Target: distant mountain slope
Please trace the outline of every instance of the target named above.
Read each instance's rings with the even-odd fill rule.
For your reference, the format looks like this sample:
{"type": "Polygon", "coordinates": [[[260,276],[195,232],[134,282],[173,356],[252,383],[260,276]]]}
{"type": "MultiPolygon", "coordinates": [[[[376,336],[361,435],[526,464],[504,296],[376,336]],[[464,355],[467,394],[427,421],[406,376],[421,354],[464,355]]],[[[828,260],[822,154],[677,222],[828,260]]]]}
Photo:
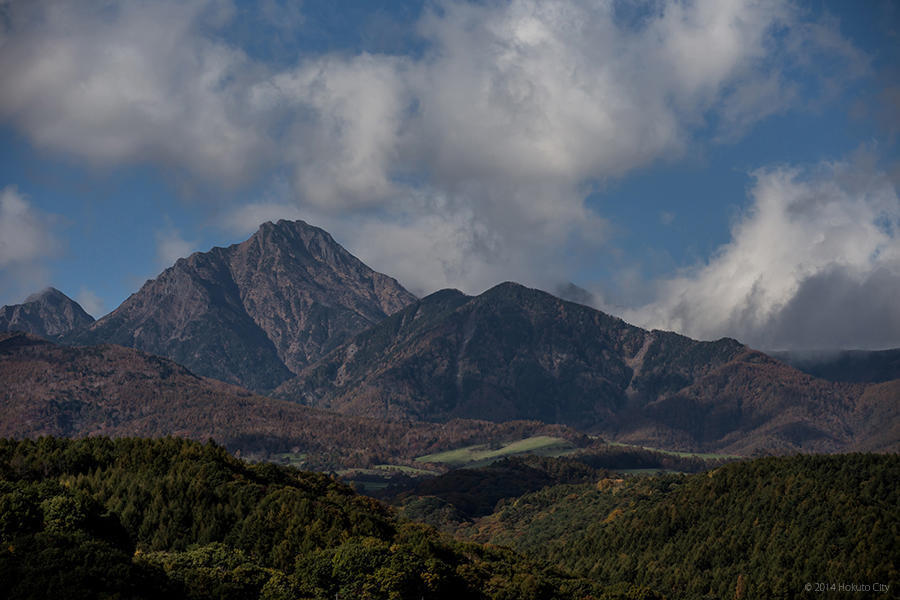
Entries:
{"type": "Polygon", "coordinates": [[[301,221],[266,223],[245,242],[181,259],[88,329],[71,336],[67,341],[77,344],[115,343],[168,357],[200,374],[266,392],[350,337],[416,299],[391,277],[373,271],[334,241],[328,233],[301,221]]]}
{"type": "Polygon", "coordinates": [[[454,290],[440,291],[410,306],[357,337],[279,388],[275,395],[334,410],[390,418],[409,417],[442,420],[476,414],[494,421],[510,420],[527,413],[540,420],[587,426],[613,413],[624,401],[631,373],[621,354],[634,355],[643,343],[642,331],[594,310],[508,283],[472,298],[454,290]]]}
{"type": "Polygon", "coordinates": [[[94,323],[94,318],[84,311],[80,305],[55,288],[50,287],[40,292],[29,296],[24,303],[16,305],[7,305],[0,308],[0,331],[23,331],[47,338],[58,338],[94,323]]]}
{"type": "Polygon", "coordinates": [[[329,437],[330,420],[350,424],[355,420],[339,417],[258,396],[238,387],[198,376],[169,360],[120,346],[69,347],[56,345],[24,333],[0,334],[0,378],[4,383],[0,392],[0,436],[27,437],[50,435],[73,437],[88,435],[139,436],[151,437],[173,435],[204,439],[212,437],[229,446],[242,445],[241,441],[257,437],[296,439],[299,445],[314,438],[308,427],[313,422],[323,439],[329,437]]]}
{"type": "Polygon", "coordinates": [[[880,433],[886,422],[873,417],[873,410],[896,421],[900,416],[900,403],[888,396],[871,396],[872,411],[862,411],[866,385],[829,382],[804,374],[762,353],[749,350],[743,354],[696,380],[676,393],[663,395],[647,403],[640,411],[647,422],[644,427],[623,436],[625,440],[641,441],[652,432],[666,427],[674,438],[697,443],[699,448],[715,449],[738,454],[762,452],[789,453],[795,451],[833,452],[863,447],[874,450],[900,449],[900,436],[889,438],[880,433]],[[872,436],[877,435],[884,443],[872,444],[872,436]]]}
{"type": "Polygon", "coordinates": [[[770,352],[771,355],[808,374],[831,381],[880,383],[900,378],[900,348],[875,351],[857,350],[846,350],[834,352],[812,352],[784,351],[770,352]]]}
{"type": "Polygon", "coordinates": [[[885,450],[900,452],[900,409],[900,379],[882,383],[867,385],[863,394],[856,403],[854,410],[855,416],[859,421],[867,424],[867,430],[852,444],[851,449],[856,451],[885,450]]]}
{"type": "MultiPolygon", "coordinates": [[[[642,330],[601,312],[511,283],[502,284],[474,298],[450,289],[428,296],[357,336],[276,389],[275,396],[330,410],[388,418],[414,418],[441,421],[457,417],[493,420],[532,419],[564,424],[622,440],[671,448],[736,452],[812,450],[832,451],[852,445],[877,426],[856,405],[866,387],[817,380],[730,339],[702,343],[670,332],[642,330]]],[[[897,414],[897,403],[873,395],[881,416],[897,414]]],[[[896,447],[897,437],[884,442],[896,447]]]]}
{"type": "Polygon", "coordinates": [[[35,437],[45,435],[76,437],[94,435],[155,437],[173,435],[202,440],[213,438],[232,450],[271,453],[297,448],[307,454],[307,464],[313,468],[347,463],[357,466],[414,456],[467,443],[481,443],[495,439],[516,439],[544,431],[557,436],[562,432],[536,422],[502,424],[458,421],[447,425],[379,422],[355,416],[335,414],[257,395],[236,386],[198,376],[170,360],[120,346],[69,347],[57,345],[26,333],[0,333],[0,437],[35,437]]]}

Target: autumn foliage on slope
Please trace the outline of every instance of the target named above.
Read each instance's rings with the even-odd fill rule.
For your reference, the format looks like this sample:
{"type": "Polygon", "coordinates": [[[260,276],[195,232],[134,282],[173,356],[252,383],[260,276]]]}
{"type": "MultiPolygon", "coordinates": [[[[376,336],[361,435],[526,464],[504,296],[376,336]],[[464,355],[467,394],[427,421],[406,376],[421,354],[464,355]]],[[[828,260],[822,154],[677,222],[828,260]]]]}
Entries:
{"type": "Polygon", "coordinates": [[[362,466],[405,459],[454,446],[500,439],[517,439],[540,432],[573,437],[575,433],[560,426],[549,426],[533,422],[494,423],[459,420],[443,424],[401,422],[389,423],[347,415],[339,415],[253,394],[239,387],[198,376],[170,360],[116,345],[73,347],[60,346],[24,333],[5,333],[0,337],[0,436],[35,437],[42,435],[77,437],[92,435],[158,437],[172,435],[202,440],[212,438],[234,451],[266,455],[295,449],[306,454],[308,467],[362,466]]]}

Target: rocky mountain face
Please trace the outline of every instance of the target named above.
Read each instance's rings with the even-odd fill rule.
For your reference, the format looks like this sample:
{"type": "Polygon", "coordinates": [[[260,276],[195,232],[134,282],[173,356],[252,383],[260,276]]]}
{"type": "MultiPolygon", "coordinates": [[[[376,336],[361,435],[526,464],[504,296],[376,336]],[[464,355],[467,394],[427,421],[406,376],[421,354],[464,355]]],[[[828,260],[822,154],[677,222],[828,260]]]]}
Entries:
{"type": "Polygon", "coordinates": [[[665,332],[649,332],[588,307],[507,282],[473,298],[452,289],[436,292],[356,337],[275,390],[276,396],[344,412],[357,412],[388,418],[408,417],[435,420],[472,416],[503,422],[527,414],[536,419],[586,428],[608,421],[634,404],[681,388],[747,350],[739,343],[726,339],[706,344],[665,332]]]}
{"type": "MultiPolygon", "coordinates": [[[[695,450],[722,450],[745,453],[757,451],[832,450],[848,447],[873,424],[870,413],[860,413],[857,402],[866,390],[865,386],[820,381],[730,339],[702,343],[670,332],[647,331],[593,309],[507,282],[473,298],[449,289],[430,295],[355,337],[280,386],[274,396],[335,411],[393,419],[410,418],[439,421],[455,418],[477,418],[500,422],[512,419],[531,419],[564,424],[624,441],[695,450]]],[[[878,410],[897,411],[875,400],[878,410]]]]}
{"type": "Polygon", "coordinates": [[[51,287],[28,297],[24,303],[15,305],[7,305],[0,308],[0,331],[22,331],[50,339],[56,339],[94,323],[94,318],[84,311],[80,305],[55,288],[51,287]]]}
{"type": "Polygon", "coordinates": [[[273,388],[356,333],[376,323],[416,299],[395,280],[372,270],[334,241],[328,233],[301,221],[266,223],[245,242],[180,259],[112,312],[84,330],[69,337],[66,341],[77,344],[116,343],[167,357],[203,375],[264,392],[273,388]]]}
{"type": "MultiPolygon", "coordinates": [[[[473,419],[501,423],[522,420],[564,425],[620,441],[669,448],[745,453],[897,448],[900,437],[900,381],[863,382],[818,379],[730,339],[702,343],[670,332],[644,330],[594,309],[512,283],[503,283],[474,298],[454,290],[443,290],[418,301],[391,278],[371,270],[334,241],[325,231],[301,222],[266,223],[245,242],[181,259],[96,323],[75,303],[52,288],[18,306],[2,308],[0,324],[77,345],[118,344],[171,359],[184,373],[184,383],[196,373],[280,398],[279,411],[298,404],[402,424],[412,420],[434,424],[473,419]]],[[[94,373],[54,402],[81,401],[108,383],[94,373]]],[[[199,419],[200,404],[155,421],[176,432],[180,418],[199,419]]],[[[894,372],[894,350],[863,361],[881,374],[894,372]]],[[[49,350],[47,354],[72,363],[99,351],[84,348],[71,355],[49,350]]],[[[859,372],[855,355],[843,361],[859,372]]],[[[33,380],[20,388],[45,389],[33,380]]],[[[57,414],[45,406],[35,414],[57,414]]]]}

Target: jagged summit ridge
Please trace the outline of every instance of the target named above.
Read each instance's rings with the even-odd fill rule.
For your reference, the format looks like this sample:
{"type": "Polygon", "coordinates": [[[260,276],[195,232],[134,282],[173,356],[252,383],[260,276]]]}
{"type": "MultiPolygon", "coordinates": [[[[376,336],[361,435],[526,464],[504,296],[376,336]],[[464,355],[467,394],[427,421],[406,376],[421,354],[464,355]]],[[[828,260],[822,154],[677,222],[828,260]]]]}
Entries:
{"type": "Polygon", "coordinates": [[[248,240],[225,248],[216,247],[207,252],[199,252],[178,261],[126,300],[121,306],[70,341],[85,344],[105,342],[116,343],[169,357],[198,373],[242,385],[257,391],[268,391],[345,340],[416,299],[394,279],[372,270],[340,245],[327,232],[301,221],[265,222],[248,240]]]}

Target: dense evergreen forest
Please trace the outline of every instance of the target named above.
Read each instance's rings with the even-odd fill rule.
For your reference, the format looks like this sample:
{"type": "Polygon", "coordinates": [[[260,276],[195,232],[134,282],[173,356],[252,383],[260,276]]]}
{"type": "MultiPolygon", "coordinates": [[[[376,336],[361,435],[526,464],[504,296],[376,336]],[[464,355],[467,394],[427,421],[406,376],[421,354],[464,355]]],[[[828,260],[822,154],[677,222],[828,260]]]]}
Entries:
{"type": "Polygon", "coordinates": [[[9,599],[42,598],[227,598],[416,599],[423,598],[558,599],[658,597],[648,590],[626,584],[603,586],[527,559],[509,549],[451,540],[427,526],[397,519],[389,508],[373,499],[355,494],[352,489],[328,476],[265,463],[251,465],[234,458],[222,446],[172,438],[150,440],[93,438],[73,441],[46,437],[31,441],[0,440],[0,587],[9,599]]]}
{"type": "Polygon", "coordinates": [[[397,517],[391,507],[357,493],[332,477],[267,463],[247,464],[220,447],[176,438],[66,440],[48,437],[24,441],[0,440],[0,587],[8,598],[260,598],[373,599],[468,598],[513,599],[690,598],[806,598],[805,584],[882,584],[893,598],[900,587],[900,456],[864,454],[770,458],[730,463],[705,473],[629,477],[569,459],[515,458],[486,468],[452,472],[402,496],[410,514],[458,534],[455,539],[427,525],[397,517]]]}
{"type": "MultiPolygon", "coordinates": [[[[802,455],[731,463],[709,472],[690,475],[667,474],[650,477],[608,476],[592,483],[557,485],[515,499],[501,500],[495,512],[462,529],[470,539],[510,546],[531,557],[544,559],[598,582],[629,581],[660,590],[672,598],[790,598],[815,596],[815,584],[889,585],[887,597],[900,596],[900,455],[851,454],[847,455],[802,455]],[[804,592],[807,582],[813,586],[812,594],[804,592]]],[[[848,592],[839,597],[858,597],[848,592]]],[[[415,508],[422,513],[421,499],[415,508]]]]}

